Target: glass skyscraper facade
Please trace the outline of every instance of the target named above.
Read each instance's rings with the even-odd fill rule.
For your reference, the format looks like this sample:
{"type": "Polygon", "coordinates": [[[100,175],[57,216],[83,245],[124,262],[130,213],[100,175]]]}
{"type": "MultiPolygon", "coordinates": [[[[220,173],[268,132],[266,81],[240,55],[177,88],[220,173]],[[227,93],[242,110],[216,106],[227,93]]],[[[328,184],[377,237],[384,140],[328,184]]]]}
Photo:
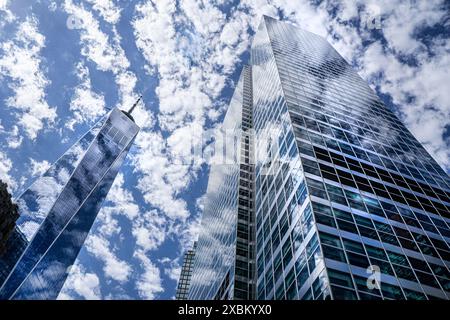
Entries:
{"type": "Polygon", "coordinates": [[[216,141],[216,154],[212,162],[207,189],[207,196],[205,200],[204,209],[201,226],[201,233],[198,240],[188,298],[205,299],[230,299],[234,297],[233,292],[235,276],[236,249],[237,237],[236,231],[238,223],[237,218],[239,203],[240,167],[241,157],[243,161],[249,160],[245,153],[241,153],[241,143],[243,120],[243,103],[244,73],[239,80],[226,115],[216,141]]]}
{"type": "Polygon", "coordinates": [[[184,255],[183,262],[178,283],[175,298],[178,300],[186,300],[188,297],[188,295],[192,273],[193,261],[195,256],[195,252],[197,244],[198,243],[194,242],[193,248],[187,251],[184,255]]]}
{"type": "MultiPolygon", "coordinates": [[[[251,96],[253,157],[251,201],[254,206],[246,212],[253,218],[254,241],[254,266],[255,299],[450,299],[450,178],[365,82],[325,39],[287,23],[264,17],[253,39],[250,55],[250,66],[243,70],[250,70],[251,86],[242,87],[243,74],[234,95],[251,96]]],[[[228,270],[227,279],[237,279],[237,255],[232,250],[224,251],[217,245],[217,234],[228,240],[228,247],[238,248],[238,194],[217,189],[212,198],[207,192],[207,201],[212,209],[216,203],[233,203],[225,221],[216,211],[204,210],[197,252],[216,252],[208,265],[213,271],[228,270]],[[226,267],[221,263],[225,256],[235,264],[226,267]]],[[[205,258],[202,254],[195,256],[190,299],[211,299],[217,297],[221,280],[202,278],[200,266],[205,258]],[[198,294],[200,285],[207,294],[198,294]]],[[[237,103],[234,96],[228,112],[232,111],[237,103]]],[[[251,242],[246,250],[252,251],[251,242]]]]}
{"type": "Polygon", "coordinates": [[[220,133],[216,138],[216,157],[211,167],[204,212],[202,220],[200,236],[198,242],[188,298],[193,299],[217,299],[221,300],[236,299],[254,299],[256,286],[255,269],[255,244],[254,195],[254,159],[252,89],[252,71],[251,66],[245,66],[236,87],[220,133]]]}
{"type": "Polygon", "coordinates": [[[130,114],[115,108],[96,124],[21,195],[15,200],[19,207],[20,214],[13,233],[8,240],[6,251],[0,258],[0,299],[56,299],[85,240],[107,194],[139,130],[130,114]]]}

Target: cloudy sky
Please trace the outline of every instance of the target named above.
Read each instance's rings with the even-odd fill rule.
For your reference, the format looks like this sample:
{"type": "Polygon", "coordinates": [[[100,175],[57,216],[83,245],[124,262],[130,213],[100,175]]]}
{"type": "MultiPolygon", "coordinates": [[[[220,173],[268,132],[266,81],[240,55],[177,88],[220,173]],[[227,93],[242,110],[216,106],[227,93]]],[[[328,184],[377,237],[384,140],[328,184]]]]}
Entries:
{"type": "Polygon", "coordinates": [[[15,196],[26,188],[103,115],[114,106],[128,108],[141,92],[145,102],[134,112],[137,123],[142,129],[101,211],[60,296],[65,299],[170,299],[174,296],[183,250],[190,247],[196,236],[208,174],[207,163],[185,161],[191,147],[202,143],[194,133],[216,127],[222,119],[241,68],[248,58],[246,49],[263,14],[290,21],[307,30],[324,36],[371,85],[440,164],[450,173],[450,4],[443,1],[320,1],[292,0],[204,1],[186,0],[170,1],[86,0],[46,1],[0,0],[0,179],[5,180],[15,196]]]}

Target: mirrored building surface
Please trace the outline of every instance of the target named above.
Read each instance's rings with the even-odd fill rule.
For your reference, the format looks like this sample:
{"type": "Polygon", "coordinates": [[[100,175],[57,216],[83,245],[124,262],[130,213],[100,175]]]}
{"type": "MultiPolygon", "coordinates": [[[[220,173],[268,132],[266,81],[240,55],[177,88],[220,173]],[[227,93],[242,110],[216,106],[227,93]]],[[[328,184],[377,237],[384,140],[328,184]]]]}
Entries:
{"type": "Polygon", "coordinates": [[[1,278],[0,299],[56,299],[93,223],[110,188],[139,130],[130,114],[115,108],[107,116],[102,119],[61,157],[21,195],[16,199],[20,215],[13,233],[9,238],[6,251],[0,258],[1,278]]]}
{"type": "MultiPolygon", "coordinates": [[[[237,86],[236,92],[251,90],[252,103],[253,185],[253,208],[247,212],[254,217],[255,246],[254,265],[255,299],[450,299],[450,178],[365,82],[325,39],[286,23],[265,16],[252,42],[250,56],[251,86],[244,88],[237,86]]],[[[238,208],[234,202],[226,222],[217,217],[210,222],[211,211],[204,210],[200,240],[207,235],[214,240],[216,233],[229,240],[229,247],[237,248],[238,208]]],[[[231,279],[237,275],[237,258],[216,245],[211,239],[208,243],[199,241],[199,251],[216,252],[208,266],[218,266],[212,270],[226,269],[232,271],[231,279]],[[224,253],[235,265],[225,268],[221,262],[224,253]]],[[[189,296],[194,299],[215,299],[223,278],[201,284],[209,294],[199,295],[193,284],[189,296]]],[[[212,198],[206,198],[214,203],[233,197],[239,200],[239,195],[217,191],[212,198]]],[[[200,279],[202,256],[195,257],[192,279],[200,279]]],[[[224,277],[224,273],[215,273],[215,277],[224,277]]],[[[232,293],[227,298],[236,298],[232,293]]]]}

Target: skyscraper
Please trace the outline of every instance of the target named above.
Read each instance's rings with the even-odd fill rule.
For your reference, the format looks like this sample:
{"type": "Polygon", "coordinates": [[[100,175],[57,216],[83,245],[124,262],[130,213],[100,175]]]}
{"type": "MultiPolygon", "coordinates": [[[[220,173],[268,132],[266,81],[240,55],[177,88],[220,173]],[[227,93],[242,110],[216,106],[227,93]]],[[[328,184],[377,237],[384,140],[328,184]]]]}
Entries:
{"type": "Polygon", "coordinates": [[[56,299],[85,240],[107,194],[139,130],[132,117],[131,112],[135,104],[128,113],[115,108],[101,120],[61,157],[17,199],[20,214],[13,235],[9,238],[5,254],[0,259],[1,275],[7,275],[0,279],[0,299],[56,299]]]}
{"type": "Polygon", "coordinates": [[[175,299],[180,300],[187,300],[190,285],[190,281],[192,273],[193,260],[195,256],[195,252],[197,244],[198,243],[194,241],[193,248],[185,252],[181,271],[177,287],[175,299]]]}
{"type": "MultiPolygon", "coordinates": [[[[270,17],[264,16],[251,44],[250,65],[244,69],[225,118],[225,127],[230,113],[237,114],[236,109],[244,108],[243,95],[251,98],[253,156],[252,199],[254,206],[245,212],[255,221],[255,298],[260,299],[450,299],[450,178],[416,139],[343,58],[321,37],[270,17]],[[242,78],[251,78],[251,85],[242,87],[242,78]]],[[[238,258],[236,253],[243,243],[237,241],[239,215],[237,178],[233,177],[228,190],[223,183],[217,188],[209,188],[219,170],[212,166],[189,294],[190,299],[235,298],[238,258]],[[229,290],[225,296],[220,290],[229,290]]],[[[222,172],[233,169],[238,177],[243,174],[242,161],[234,165],[222,165],[222,172]]],[[[235,116],[237,125],[245,120],[235,116]]],[[[244,250],[252,250],[251,242],[244,250]]]]}

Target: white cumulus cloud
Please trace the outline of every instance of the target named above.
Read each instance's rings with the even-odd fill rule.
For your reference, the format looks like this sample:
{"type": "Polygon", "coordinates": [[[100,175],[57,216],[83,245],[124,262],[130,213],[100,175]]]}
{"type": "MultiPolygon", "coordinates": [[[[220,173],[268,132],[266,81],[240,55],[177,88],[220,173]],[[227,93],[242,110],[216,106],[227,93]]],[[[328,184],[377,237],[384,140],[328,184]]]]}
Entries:
{"type": "Polygon", "coordinates": [[[53,123],[56,117],[56,112],[55,108],[51,108],[46,101],[46,88],[50,82],[46,77],[42,67],[42,60],[40,54],[45,45],[45,37],[38,30],[38,24],[36,19],[32,18],[28,18],[19,25],[16,33],[13,39],[5,42],[0,45],[0,79],[6,83],[13,93],[6,101],[6,105],[11,108],[18,110],[17,116],[19,125],[24,129],[29,138],[35,139],[39,131],[43,129],[45,124],[50,125],[53,123]],[[6,79],[8,76],[11,80],[6,79]]]}
{"type": "Polygon", "coordinates": [[[65,125],[72,130],[74,129],[74,125],[78,123],[84,123],[82,122],[92,123],[98,120],[98,118],[106,112],[105,107],[105,100],[103,96],[92,90],[89,69],[80,62],[77,64],[76,71],[77,76],[81,82],[76,88],[72,97],[70,104],[70,109],[74,114],[74,118],[65,125]]]}
{"type": "Polygon", "coordinates": [[[39,176],[41,175],[49,169],[51,165],[48,161],[44,160],[42,161],[38,161],[34,159],[30,158],[31,172],[32,176],[39,176]]]}
{"type": "Polygon", "coordinates": [[[74,298],[72,294],[75,293],[84,299],[89,300],[98,300],[102,298],[100,290],[100,283],[99,279],[97,275],[93,273],[87,272],[84,267],[76,263],[71,269],[71,271],[57,299],[60,300],[73,300],[74,298]]]}

